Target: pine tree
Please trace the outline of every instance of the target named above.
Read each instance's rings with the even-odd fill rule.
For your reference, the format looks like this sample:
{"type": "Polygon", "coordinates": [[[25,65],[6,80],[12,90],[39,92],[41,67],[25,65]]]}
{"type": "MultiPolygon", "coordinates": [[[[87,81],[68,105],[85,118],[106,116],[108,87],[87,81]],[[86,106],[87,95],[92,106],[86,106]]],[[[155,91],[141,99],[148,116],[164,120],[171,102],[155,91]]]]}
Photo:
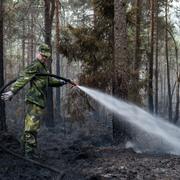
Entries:
{"type": "MultiPolygon", "coordinates": [[[[126,1],[124,0],[115,0],[114,3],[114,52],[113,73],[113,95],[114,95],[123,99],[128,99],[128,94],[129,74],[129,69],[128,48],[127,39],[126,8],[126,1]]],[[[128,134],[127,131],[127,125],[124,121],[120,123],[118,119],[114,116],[113,119],[113,135],[115,142],[124,141],[128,134]]]]}
{"type": "MultiPolygon", "coordinates": [[[[48,0],[44,0],[44,6],[45,12],[44,10],[45,16],[43,17],[45,17],[44,21],[45,27],[45,33],[44,37],[45,39],[45,43],[48,44],[51,49],[51,53],[52,51],[51,39],[52,37],[52,26],[53,20],[55,9],[55,0],[50,1],[48,0]]],[[[47,126],[52,127],[54,126],[54,116],[53,99],[53,93],[52,88],[48,88],[47,106],[47,113],[46,122],[47,126]]],[[[49,69],[51,73],[51,61],[49,64],[49,69]]],[[[52,61],[52,60],[53,59],[49,60],[52,61]]]]}
{"type": "MultiPolygon", "coordinates": [[[[0,43],[1,41],[0,46],[0,86],[1,88],[4,84],[4,69],[3,54],[3,26],[4,28],[3,23],[4,12],[3,5],[3,0],[0,0],[0,43]]],[[[3,101],[1,99],[0,101],[0,130],[3,131],[1,130],[6,130],[6,125],[5,110],[5,105],[3,101]]]]}

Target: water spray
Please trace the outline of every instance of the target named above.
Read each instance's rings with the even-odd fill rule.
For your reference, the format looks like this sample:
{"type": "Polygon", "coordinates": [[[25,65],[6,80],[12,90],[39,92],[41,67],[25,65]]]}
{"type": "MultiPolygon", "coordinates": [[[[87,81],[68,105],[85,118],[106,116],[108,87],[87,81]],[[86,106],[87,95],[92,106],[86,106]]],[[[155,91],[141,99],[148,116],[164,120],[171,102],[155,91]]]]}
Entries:
{"type": "MultiPolygon", "coordinates": [[[[180,128],[158,117],[156,117],[137,106],[133,104],[123,101],[112,96],[96,90],[89,88],[81,86],[79,86],[79,88],[102,105],[104,106],[112,112],[119,116],[123,117],[123,120],[128,122],[144,132],[144,134],[148,134],[148,135],[153,137],[152,142],[149,143],[152,144],[152,151],[156,152],[158,148],[161,148],[161,152],[165,153],[169,153],[173,154],[180,155],[180,128]],[[153,146],[153,141],[157,140],[157,146],[153,146]],[[160,143],[163,146],[161,147],[160,147],[160,143]]],[[[147,145],[147,140],[145,136],[141,137],[144,138],[144,141],[147,145]]]]}

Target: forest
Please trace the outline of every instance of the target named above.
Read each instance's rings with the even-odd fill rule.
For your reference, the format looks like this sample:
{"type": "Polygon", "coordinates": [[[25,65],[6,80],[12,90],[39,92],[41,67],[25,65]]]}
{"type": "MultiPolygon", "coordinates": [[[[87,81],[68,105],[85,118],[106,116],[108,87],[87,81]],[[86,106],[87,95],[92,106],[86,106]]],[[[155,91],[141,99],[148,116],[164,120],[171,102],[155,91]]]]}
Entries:
{"type": "Polygon", "coordinates": [[[126,180],[161,179],[166,180],[180,179],[180,62],[179,58],[180,38],[180,0],[33,0],[0,0],[0,162],[0,180],[83,180],[126,180]]]}

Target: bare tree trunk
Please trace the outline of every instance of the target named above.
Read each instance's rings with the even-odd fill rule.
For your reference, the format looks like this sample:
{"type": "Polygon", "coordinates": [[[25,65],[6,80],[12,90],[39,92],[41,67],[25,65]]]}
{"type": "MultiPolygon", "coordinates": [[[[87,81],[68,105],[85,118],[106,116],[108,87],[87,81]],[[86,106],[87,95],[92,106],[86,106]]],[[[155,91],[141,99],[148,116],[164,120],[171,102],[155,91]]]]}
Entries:
{"type": "Polygon", "coordinates": [[[178,56],[178,49],[176,46],[176,59],[177,73],[177,80],[176,95],[176,107],[174,121],[175,125],[178,121],[179,119],[179,103],[180,99],[179,94],[180,87],[179,76],[179,71],[178,56]]]}
{"type": "MultiPolygon", "coordinates": [[[[59,14],[60,8],[60,4],[59,0],[56,0],[56,74],[60,76],[60,56],[59,52],[60,38],[60,25],[59,18],[60,12],[59,14]]],[[[60,100],[61,94],[60,88],[57,88],[56,91],[56,113],[59,118],[61,114],[61,104],[60,100]]]]}
{"type": "Polygon", "coordinates": [[[163,92],[163,98],[164,102],[163,105],[164,109],[163,113],[167,112],[167,104],[166,91],[167,91],[166,86],[166,82],[167,76],[166,72],[166,68],[165,66],[163,73],[163,78],[164,76],[163,83],[163,90],[164,94],[163,92]]]}
{"type": "Polygon", "coordinates": [[[151,37],[150,50],[149,65],[149,74],[148,89],[148,98],[149,110],[150,112],[154,112],[154,108],[153,95],[153,66],[154,62],[153,64],[154,57],[153,59],[154,53],[154,0],[152,0],[151,2],[150,0],[151,6],[151,37]]]}
{"type": "Polygon", "coordinates": [[[156,24],[156,37],[155,42],[156,46],[156,50],[155,55],[156,53],[155,60],[155,114],[158,114],[159,107],[158,106],[158,81],[159,77],[158,73],[159,69],[158,64],[159,47],[158,49],[159,43],[158,44],[159,37],[158,39],[159,34],[157,33],[159,33],[158,26],[158,15],[159,11],[158,0],[155,0],[156,3],[155,4],[156,16],[155,14],[156,18],[155,16],[156,24]]]}
{"type": "Polygon", "coordinates": [[[34,17],[33,10],[31,7],[30,18],[30,54],[31,52],[30,56],[32,58],[30,58],[32,63],[33,60],[34,58],[34,21],[33,17],[34,19],[33,15],[34,17]]]}
{"type": "Polygon", "coordinates": [[[167,72],[167,78],[168,94],[168,102],[169,104],[168,109],[169,121],[172,121],[172,101],[171,90],[170,77],[170,73],[169,58],[169,54],[168,50],[169,52],[168,45],[168,29],[167,31],[168,23],[168,0],[166,0],[165,15],[166,28],[165,33],[165,46],[166,56],[167,72]]]}
{"type": "Polygon", "coordinates": [[[163,73],[162,66],[160,72],[162,73],[159,74],[160,82],[159,87],[160,85],[160,101],[159,112],[163,112],[162,111],[163,107],[162,109],[163,102],[163,98],[164,100],[163,95],[163,81],[164,83],[163,78],[163,73]]]}
{"type": "MultiPolygon", "coordinates": [[[[3,0],[0,0],[0,43],[1,41],[0,46],[0,86],[1,88],[4,84],[4,70],[3,55],[3,10],[4,12],[3,5],[3,0]]],[[[0,100],[0,130],[2,131],[6,131],[7,129],[6,123],[5,108],[5,104],[4,102],[0,100]]]]}
{"type": "MultiPolygon", "coordinates": [[[[173,119],[173,123],[175,123],[176,124],[179,118],[179,71],[178,56],[178,47],[176,41],[172,32],[171,33],[171,29],[170,31],[166,25],[165,29],[166,27],[166,30],[170,35],[174,43],[175,48],[175,52],[176,66],[176,80],[175,85],[177,85],[176,90],[176,102],[175,115],[173,119]]],[[[172,104],[172,99],[174,90],[173,91],[171,94],[171,102],[172,104]]],[[[171,106],[172,108],[172,105],[171,106]]]]}
{"type": "MultiPolygon", "coordinates": [[[[55,8],[55,0],[50,0],[52,1],[46,0],[44,0],[45,6],[45,38],[45,43],[49,45],[51,49],[51,53],[52,51],[51,41],[52,33],[52,26],[54,14],[55,8]]],[[[46,125],[49,127],[53,127],[54,125],[54,114],[53,97],[53,93],[52,88],[48,88],[48,92],[47,105],[47,112],[46,125]]],[[[49,64],[49,70],[51,73],[51,62],[49,64]]],[[[52,57],[51,56],[51,60],[49,61],[52,61],[52,57]]]]}
{"type": "Polygon", "coordinates": [[[139,92],[139,70],[141,62],[141,55],[140,50],[141,42],[140,38],[141,16],[141,7],[142,1],[140,0],[136,0],[136,32],[135,43],[135,47],[134,64],[134,68],[133,72],[134,71],[133,75],[132,79],[133,77],[133,85],[132,92],[133,96],[132,98],[135,103],[140,103],[141,100],[139,92]]]}
{"type": "Polygon", "coordinates": [[[22,37],[22,66],[24,69],[25,65],[25,20],[23,17],[22,24],[22,34],[23,32],[22,37]]]}
{"type": "Polygon", "coordinates": [[[27,55],[27,65],[31,64],[31,20],[29,15],[27,18],[27,29],[28,33],[27,40],[27,50],[28,48],[27,55]]]}
{"type": "MultiPolygon", "coordinates": [[[[26,32],[25,19],[23,16],[22,23],[22,63],[20,63],[20,70],[23,69],[24,69],[25,65],[25,51],[26,45],[25,44],[26,38],[25,34],[26,32]]],[[[25,100],[25,90],[24,88],[20,91],[22,91],[22,95],[25,100]]],[[[24,115],[26,110],[25,107],[25,101],[23,103],[23,115],[24,115]]]]}
{"type": "MultiPolygon", "coordinates": [[[[178,47],[175,39],[174,36],[170,30],[169,31],[167,27],[167,30],[169,33],[174,43],[175,49],[176,66],[176,81],[177,85],[176,90],[176,102],[175,115],[173,121],[175,124],[178,122],[179,116],[179,85],[180,87],[179,80],[179,70],[178,55],[178,47]]],[[[171,96],[171,102],[172,100],[173,92],[171,96]]]]}
{"type": "MultiPolygon", "coordinates": [[[[126,16],[126,1],[124,0],[115,0],[114,3],[114,56],[113,69],[114,73],[113,78],[112,92],[114,95],[124,99],[128,99],[128,87],[129,77],[128,62],[127,37],[126,16]]],[[[116,119],[114,115],[113,120],[113,137],[116,143],[117,142],[123,141],[126,139],[127,135],[127,124],[123,122],[120,123],[117,118],[116,119]]]]}

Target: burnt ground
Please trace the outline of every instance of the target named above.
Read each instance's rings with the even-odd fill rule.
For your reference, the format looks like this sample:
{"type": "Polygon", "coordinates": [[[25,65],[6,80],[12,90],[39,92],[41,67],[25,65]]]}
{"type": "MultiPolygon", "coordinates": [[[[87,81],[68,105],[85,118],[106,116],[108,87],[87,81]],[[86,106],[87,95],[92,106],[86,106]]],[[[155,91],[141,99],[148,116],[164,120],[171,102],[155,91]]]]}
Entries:
{"type": "MultiPolygon", "coordinates": [[[[60,170],[63,174],[59,175],[49,170],[41,167],[32,163],[16,157],[0,149],[0,180],[55,180],[59,179],[68,180],[104,180],[108,179],[113,180],[121,180],[126,179],[133,180],[137,179],[160,180],[160,179],[165,180],[180,179],[180,156],[171,155],[145,154],[147,153],[139,154],[135,153],[132,149],[125,149],[119,146],[112,146],[110,143],[111,140],[105,135],[101,135],[98,137],[89,136],[80,134],[77,138],[72,140],[72,136],[65,135],[62,133],[57,134],[57,130],[50,130],[44,129],[39,135],[40,147],[42,156],[39,161],[41,163],[60,170]]],[[[0,144],[16,153],[21,154],[20,144],[13,134],[5,133],[7,134],[1,134],[0,139],[0,144]]]]}

